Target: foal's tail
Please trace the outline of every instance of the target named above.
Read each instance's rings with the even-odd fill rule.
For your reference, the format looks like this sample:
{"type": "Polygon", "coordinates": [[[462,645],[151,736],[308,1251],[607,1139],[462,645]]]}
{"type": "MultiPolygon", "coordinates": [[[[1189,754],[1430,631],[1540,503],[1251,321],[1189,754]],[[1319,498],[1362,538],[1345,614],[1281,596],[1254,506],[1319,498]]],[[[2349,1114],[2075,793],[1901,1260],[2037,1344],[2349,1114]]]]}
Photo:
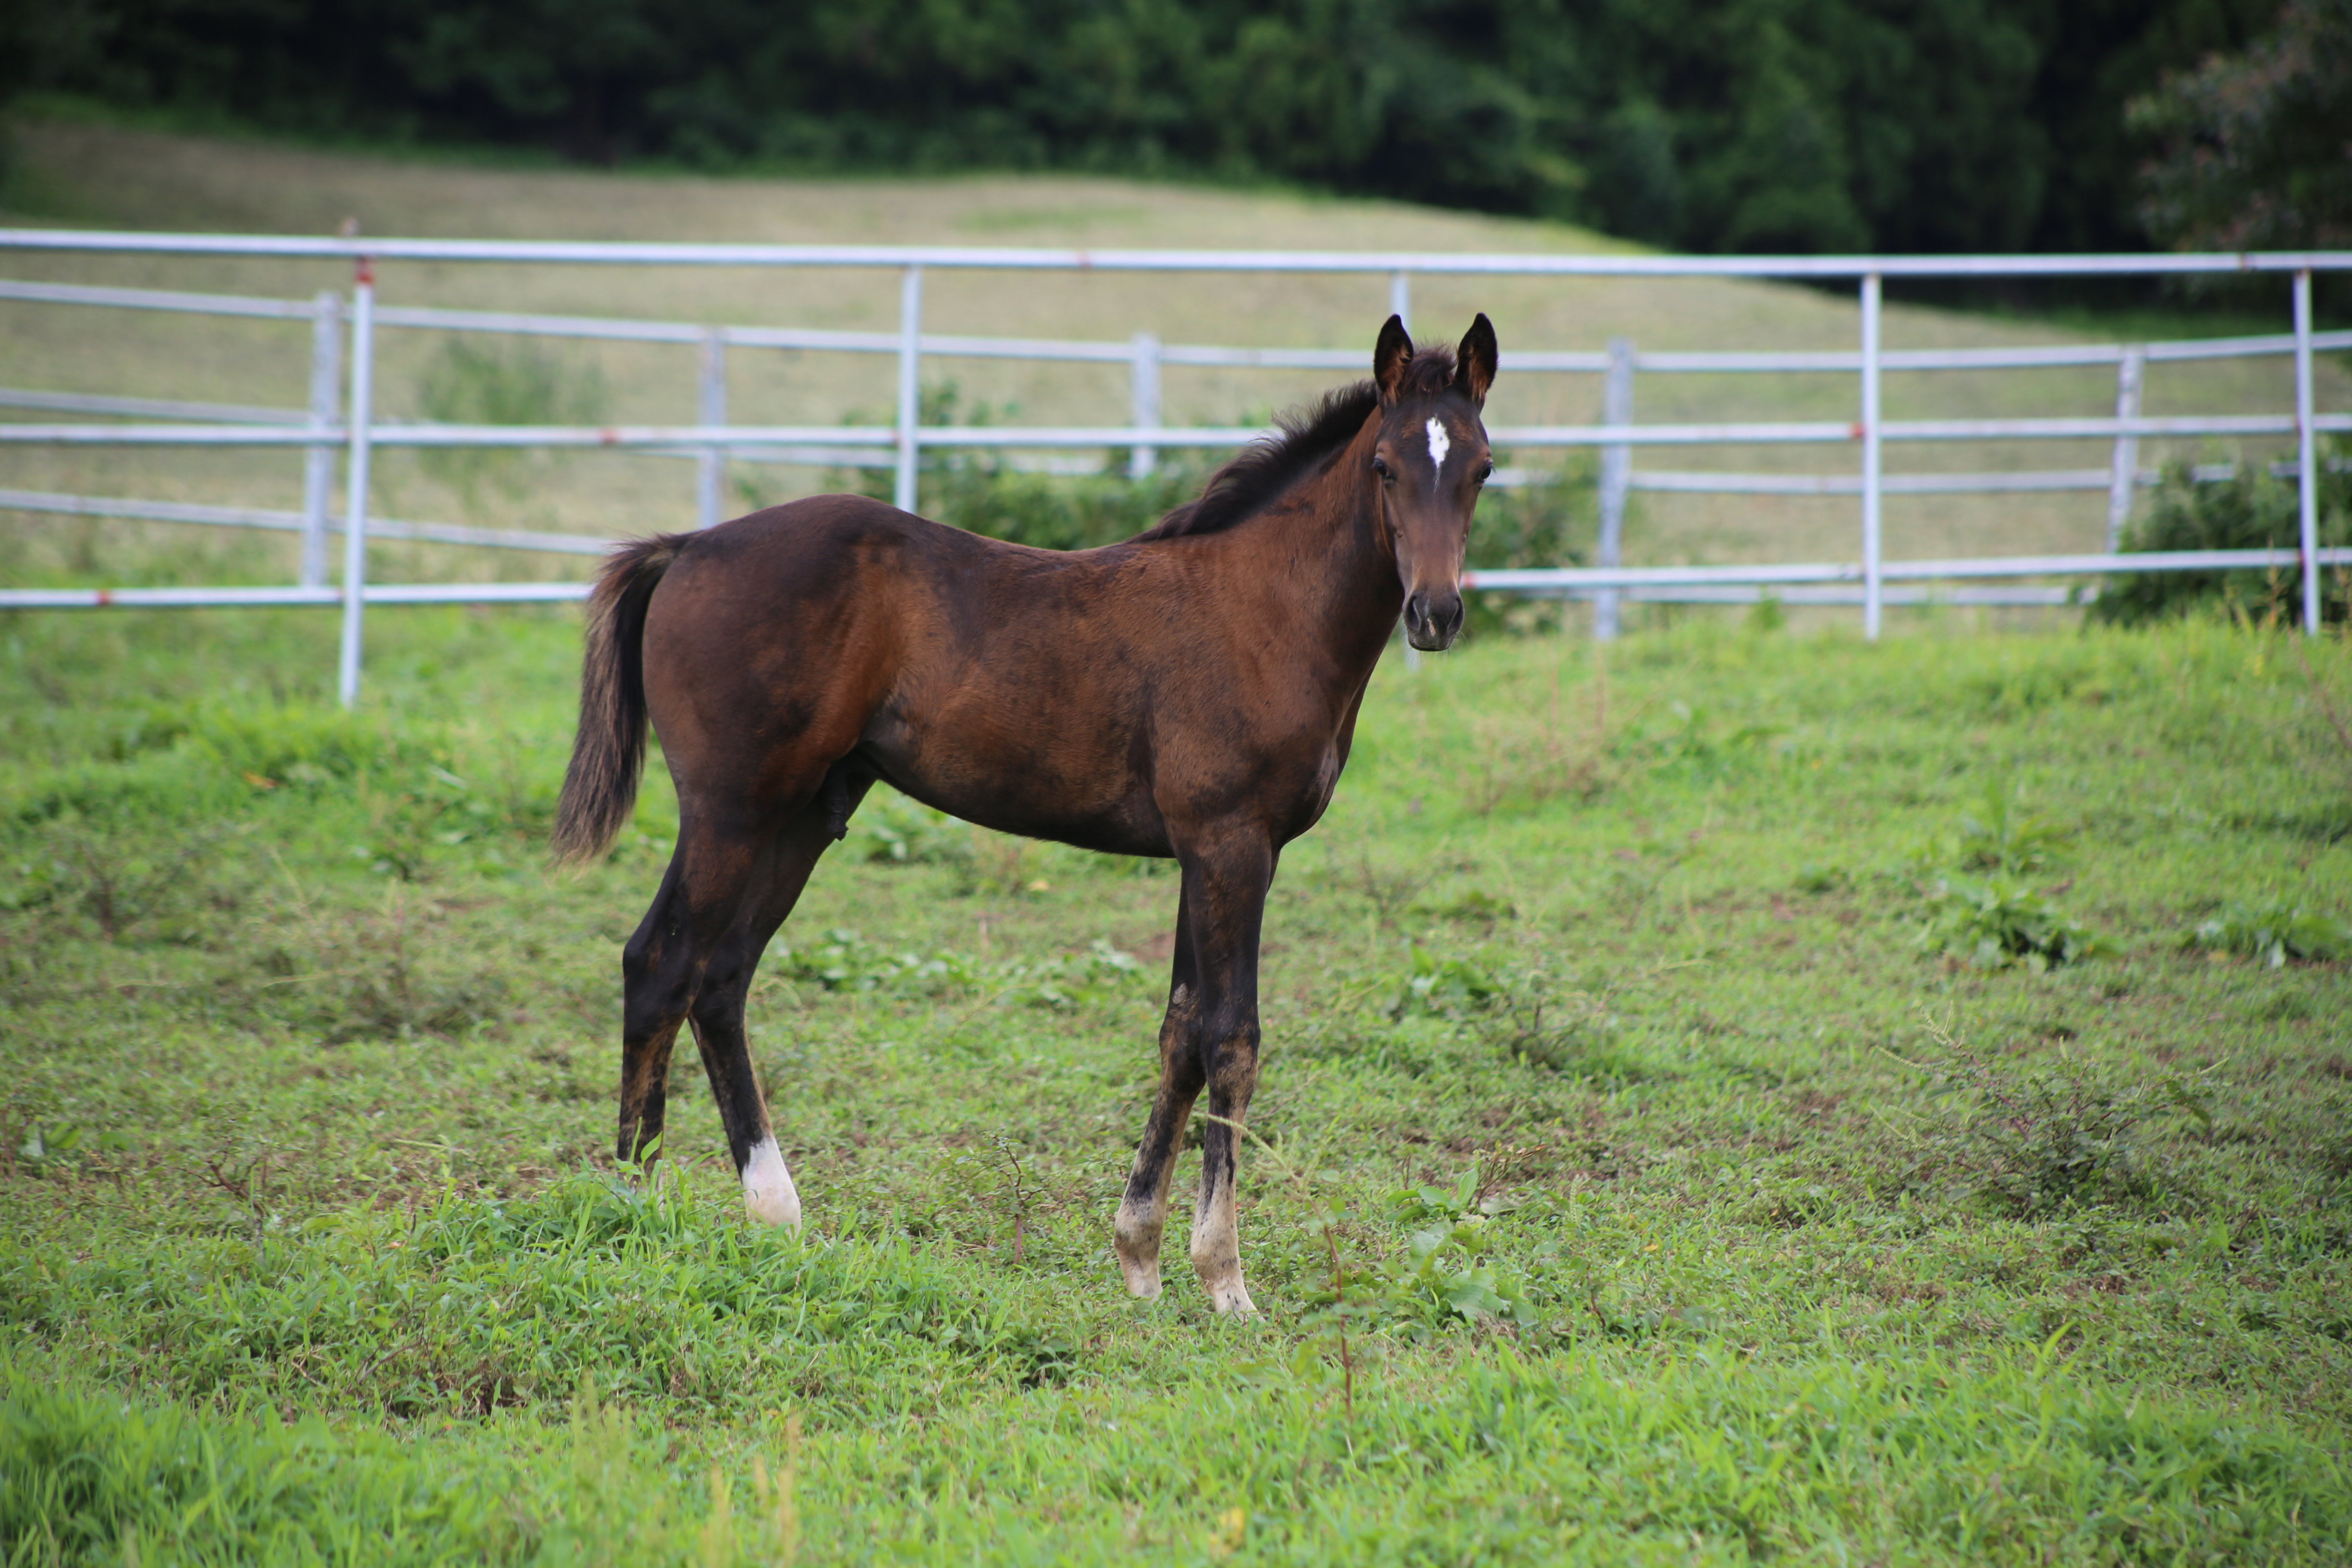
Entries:
{"type": "Polygon", "coordinates": [[[650,596],[689,536],[659,535],[624,543],[610,554],[591,596],[583,658],[579,725],[551,834],[558,862],[583,862],[604,854],[633,811],[645,754],[647,718],[643,679],[642,636],[650,596]]]}

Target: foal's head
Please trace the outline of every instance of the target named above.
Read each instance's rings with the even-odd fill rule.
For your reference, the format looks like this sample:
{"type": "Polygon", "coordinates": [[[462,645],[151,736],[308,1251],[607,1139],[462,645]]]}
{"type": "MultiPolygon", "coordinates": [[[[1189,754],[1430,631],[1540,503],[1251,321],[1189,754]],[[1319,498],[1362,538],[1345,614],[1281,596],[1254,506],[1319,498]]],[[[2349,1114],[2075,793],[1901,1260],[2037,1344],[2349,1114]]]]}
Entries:
{"type": "Polygon", "coordinates": [[[1441,650],[1453,645],[1465,620],[1459,584],[1469,527],[1480,489],[1494,468],[1480,411],[1496,370],[1498,346],[1489,320],[1480,312],[1452,357],[1440,351],[1417,353],[1401,319],[1392,315],[1381,331],[1373,362],[1380,398],[1380,424],[1370,464],[1379,482],[1381,517],[1395,555],[1404,596],[1403,618],[1408,640],[1416,650],[1441,650]]]}

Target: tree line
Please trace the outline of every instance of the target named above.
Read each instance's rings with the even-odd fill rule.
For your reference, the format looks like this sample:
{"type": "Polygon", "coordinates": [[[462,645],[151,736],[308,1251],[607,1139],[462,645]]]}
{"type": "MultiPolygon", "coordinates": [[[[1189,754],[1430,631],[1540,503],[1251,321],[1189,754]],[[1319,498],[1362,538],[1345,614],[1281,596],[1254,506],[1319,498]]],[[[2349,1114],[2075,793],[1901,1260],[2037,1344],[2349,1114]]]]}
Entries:
{"type": "MultiPolygon", "coordinates": [[[[2204,60],[2257,45],[2278,22],[2279,0],[0,0],[0,89],[48,89],[121,106],[311,136],[539,147],[593,163],[824,172],[1057,169],[1284,184],[1570,221],[1664,247],[1703,251],[1989,251],[2141,247],[2150,240],[2147,163],[2175,142],[2197,152],[2196,108],[2161,109],[2204,60]]],[[[2302,0],[2325,23],[2346,0],[2302,0]]]]}

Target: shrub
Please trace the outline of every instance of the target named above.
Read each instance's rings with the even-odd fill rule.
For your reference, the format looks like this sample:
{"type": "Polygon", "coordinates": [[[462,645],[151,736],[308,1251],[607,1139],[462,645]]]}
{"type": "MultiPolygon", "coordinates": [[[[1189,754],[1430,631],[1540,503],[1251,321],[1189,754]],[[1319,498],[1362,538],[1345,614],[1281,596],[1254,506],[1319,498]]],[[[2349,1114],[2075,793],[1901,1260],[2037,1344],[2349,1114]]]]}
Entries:
{"type": "MultiPolygon", "coordinates": [[[[1130,478],[1124,470],[1125,453],[1115,453],[1099,472],[1073,475],[1037,472],[1015,468],[1002,450],[932,447],[920,460],[918,509],[933,519],[976,533],[1038,548],[1065,551],[1097,547],[1130,538],[1199,493],[1209,468],[1193,458],[1163,458],[1142,479],[1130,478]]],[[[984,402],[965,406],[961,387],[952,381],[927,385],[920,394],[921,424],[990,426],[1003,411],[984,402]]],[[[886,500],[893,495],[894,479],[887,469],[866,469],[851,482],[857,492],[886,500]]]]}
{"type": "MultiPolygon", "coordinates": [[[[2168,468],[2145,517],[2129,530],[2122,548],[2126,552],[2268,549],[2290,552],[2277,568],[2264,571],[2142,573],[2119,575],[2107,581],[2089,609],[2094,621],[2131,626],[2160,619],[2213,601],[2251,620],[2293,620],[2300,616],[2301,573],[2292,555],[2299,544],[2299,501],[2295,482],[2274,478],[2263,465],[2242,462],[2229,480],[2199,481],[2185,459],[2168,468]]],[[[2323,458],[2320,489],[2319,541],[2322,545],[2343,545],[2352,533],[2352,475],[2323,458]]],[[[2337,592],[2323,595],[2323,614],[2330,622],[2345,619],[2347,598],[2339,583],[2337,592]]],[[[2330,443],[2340,458],[2342,444],[2330,443]]]]}
{"type": "MultiPolygon", "coordinates": [[[[1472,570],[1582,565],[1587,556],[1577,542],[1591,538],[1597,529],[1597,458],[1591,453],[1575,453],[1559,470],[1538,481],[1509,489],[1492,489],[1482,494],[1468,541],[1465,565],[1472,570]]],[[[1465,596],[1469,634],[1533,631],[1558,624],[1558,603],[1475,591],[1465,596]]]]}

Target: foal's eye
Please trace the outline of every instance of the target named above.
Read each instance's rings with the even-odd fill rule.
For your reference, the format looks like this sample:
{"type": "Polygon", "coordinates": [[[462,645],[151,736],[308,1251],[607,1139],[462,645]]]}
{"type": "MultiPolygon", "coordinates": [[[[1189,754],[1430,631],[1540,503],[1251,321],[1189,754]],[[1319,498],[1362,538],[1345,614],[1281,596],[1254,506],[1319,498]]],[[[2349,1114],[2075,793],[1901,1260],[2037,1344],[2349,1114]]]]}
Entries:
{"type": "Polygon", "coordinates": [[[1479,483],[1483,484],[1490,479],[1495,470],[1495,465],[1491,458],[1486,460],[1479,476],[1479,483]]]}
{"type": "Polygon", "coordinates": [[[1375,454],[1371,460],[1371,466],[1377,476],[1385,480],[1392,478],[1391,470],[1383,458],[1375,454]]]}

